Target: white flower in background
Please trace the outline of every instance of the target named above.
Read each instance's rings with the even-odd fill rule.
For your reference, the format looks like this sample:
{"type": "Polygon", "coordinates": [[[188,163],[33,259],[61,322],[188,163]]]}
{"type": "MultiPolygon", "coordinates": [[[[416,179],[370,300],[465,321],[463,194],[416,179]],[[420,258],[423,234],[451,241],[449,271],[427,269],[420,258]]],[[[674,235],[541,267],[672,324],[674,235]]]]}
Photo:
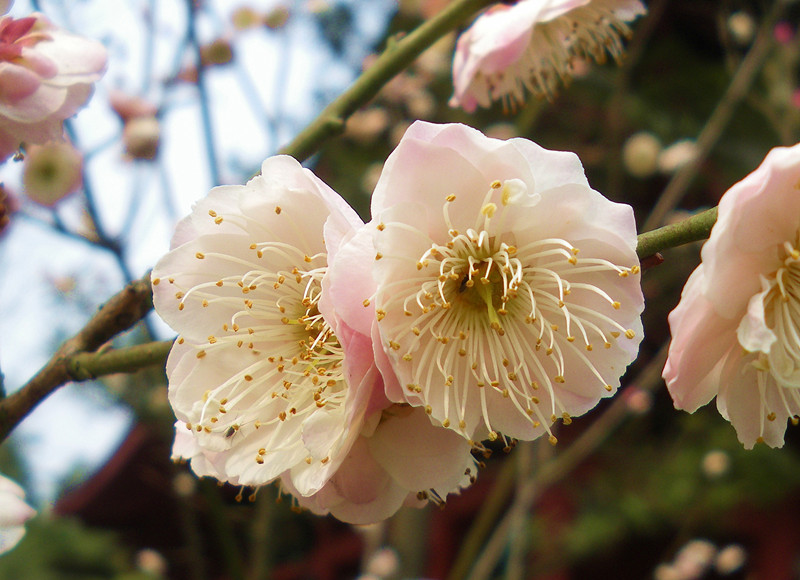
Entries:
{"type": "Polygon", "coordinates": [[[87,101],[93,92],[93,85],[103,74],[106,64],[106,50],[100,43],[63,31],[52,24],[41,14],[37,13],[25,18],[15,19],[8,15],[0,17],[0,160],[6,159],[24,143],[42,144],[48,141],[62,139],[64,120],[74,115],[87,101]]]}
{"type": "Polygon", "coordinates": [[[29,519],[34,516],[36,512],[24,502],[25,492],[19,485],[7,478],[0,475],[0,554],[8,551],[15,547],[25,534],[24,524],[29,519]]]}
{"type": "Polygon", "coordinates": [[[719,411],[736,429],[739,440],[749,449],[761,441],[774,448],[783,446],[787,420],[797,423],[800,415],[800,144],[789,148],[774,148],[757,169],[727,191],[720,200],[718,218],[702,251],[702,263],[690,276],[682,293],[681,301],[669,317],[672,339],[667,362],[663,374],[676,408],[692,412],[716,398],[719,411]]]}
{"type": "Polygon", "coordinates": [[[437,125],[416,121],[387,161],[373,197],[372,220],[354,239],[352,246],[360,245],[360,258],[351,261],[364,264],[371,253],[373,269],[361,265],[358,282],[350,271],[353,298],[375,297],[364,301],[364,312],[374,307],[374,317],[342,309],[339,315],[362,332],[372,331],[389,398],[423,408],[435,422],[474,441],[503,435],[528,440],[550,432],[552,422],[584,413],[615,392],[626,366],[635,358],[641,338],[640,314],[643,308],[633,212],[629,206],[613,203],[589,187],[578,158],[573,153],[548,151],[525,139],[495,140],[463,125],[437,125]]]}
{"type": "Polygon", "coordinates": [[[434,428],[423,414],[421,423],[410,408],[391,404],[384,395],[383,380],[375,364],[370,336],[353,330],[339,319],[336,293],[330,292],[329,271],[343,242],[363,223],[339,196],[291,157],[279,156],[264,161],[261,174],[246,185],[215,188],[176,229],[172,251],[161,259],[153,271],[154,304],[161,317],[180,333],[168,360],[169,398],[178,420],[173,456],[190,460],[195,473],[242,485],[263,485],[278,478],[301,506],[354,523],[372,523],[388,517],[406,503],[418,504],[417,495],[432,493],[434,500],[470,483],[476,472],[469,445],[454,433],[434,428]]]}
{"type": "Polygon", "coordinates": [[[537,97],[553,98],[560,84],[567,83],[572,75],[570,69],[576,59],[593,59],[601,64],[609,53],[617,62],[623,54],[622,39],[630,35],[628,23],[646,12],[640,0],[523,0],[513,5],[497,5],[485,12],[459,37],[453,64],[454,95],[449,104],[471,113],[479,106],[488,108],[495,99],[514,106],[523,102],[527,90],[537,97]]]}

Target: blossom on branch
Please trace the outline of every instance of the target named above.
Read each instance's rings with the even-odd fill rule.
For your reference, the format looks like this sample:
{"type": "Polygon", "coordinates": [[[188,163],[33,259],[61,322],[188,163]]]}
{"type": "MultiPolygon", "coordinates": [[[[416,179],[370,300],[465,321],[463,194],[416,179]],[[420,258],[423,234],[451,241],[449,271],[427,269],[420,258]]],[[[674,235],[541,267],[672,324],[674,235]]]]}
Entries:
{"type": "Polygon", "coordinates": [[[24,523],[37,513],[24,502],[25,492],[21,487],[6,477],[0,475],[0,554],[8,551],[15,547],[25,534],[24,523]]]}
{"type": "Polygon", "coordinates": [[[669,317],[672,340],[663,375],[676,408],[692,412],[716,398],[719,411],[736,429],[739,440],[749,449],[759,441],[776,448],[783,445],[787,419],[797,424],[800,413],[800,251],[800,144],[790,148],[774,148],[757,169],[727,191],[720,200],[718,218],[702,251],[702,264],[692,273],[683,290],[681,300],[669,317]]]}
{"type": "Polygon", "coordinates": [[[20,20],[7,15],[0,17],[0,160],[6,159],[24,144],[40,144],[53,140],[61,140],[63,135],[62,121],[72,116],[86,103],[93,91],[93,85],[103,74],[106,64],[106,50],[100,43],[61,30],[48,21],[44,15],[36,13],[20,20]]]}
{"type": "Polygon", "coordinates": [[[628,23],[646,12],[640,0],[522,0],[513,5],[496,5],[483,14],[459,37],[453,64],[454,95],[449,104],[471,113],[479,106],[488,108],[493,100],[502,100],[513,107],[523,102],[527,90],[537,97],[554,98],[560,84],[566,84],[571,76],[570,68],[576,59],[593,59],[600,63],[605,62],[607,53],[619,62],[623,52],[622,39],[630,35],[628,23]]]}
{"type": "Polygon", "coordinates": [[[438,434],[428,422],[426,431],[414,430],[410,409],[391,404],[384,395],[383,380],[375,364],[369,335],[352,330],[338,315],[339,305],[330,298],[328,269],[337,262],[340,245],[363,223],[339,196],[291,157],[279,156],[264,161],[261,174],[246,185],[215,188],[177,228],[172,249],[153,270],[154,304],[160,316],[180,334],[168,359],[169,398],[179,422],[174,454],[190,460],[196,473],[241,485],[256,486],[281,478],[285,489],[294,495],[301,506],[355,523],[371,523],[389,516],[405,503],[416,501],[417,493],[432,489],[443,495],[470,481],[475,469],[469,446],[452,433],[438,434]]]}
{"type": "Polygon", "coordinates": [[[374,266],[346,272],[351,284],[340,283],[341,274],[333,269],[332,293],[351,294],[350,309],[360,298],[366,308],[339,311],[342,318],[361,332],[373,332],[378,365],[384,373],[388,398],[423,408],[435,424],[450,428],[472,442],[504,436],[529,440],[546,433],[555,441],[550,425],[584,413],[615,392],[626,366],[635,358],[642,335],[640,317],[643,308],[633,212],[629,206],[610,202],[589,186],[578,158],[573,153],[548,151],[525,139],[496,140],[464,125],[437,125],[416,121],[388,159],[373,196],[371,221],[341,252],[361,256],[361,265],[371,259],[374,266]]]}

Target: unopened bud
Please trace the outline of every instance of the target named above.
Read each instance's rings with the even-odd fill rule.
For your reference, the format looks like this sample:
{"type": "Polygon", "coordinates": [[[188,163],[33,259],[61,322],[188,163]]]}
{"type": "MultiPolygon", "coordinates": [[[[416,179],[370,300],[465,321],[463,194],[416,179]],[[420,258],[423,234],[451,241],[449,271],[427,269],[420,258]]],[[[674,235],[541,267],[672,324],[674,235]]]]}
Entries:
{"type": "Polygon", "coordinates": [[[24,192],[31,200],[46,206],[53,206],[64,197],[77,190],[83,184],[81,175],[83,159],[80,153],[68,143],[48,143],[48,144],[30,146],[27,150],[23,172],[23,180],[24,192]]]}

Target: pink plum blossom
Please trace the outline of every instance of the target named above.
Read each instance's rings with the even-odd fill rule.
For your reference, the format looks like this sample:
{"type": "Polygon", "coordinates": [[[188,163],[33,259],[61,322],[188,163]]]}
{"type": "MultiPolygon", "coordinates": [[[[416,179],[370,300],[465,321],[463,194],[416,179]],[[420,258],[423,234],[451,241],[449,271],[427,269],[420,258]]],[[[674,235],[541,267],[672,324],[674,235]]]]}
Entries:
{"type": "Polygon", "coordinates": [[[339,295],[340,315],[356,331],[373,334],[377,362],[384,374],[388,399],[424,409],[434,424],[449,428],[473,443],[502,435],[530,440],[546,432],[554,443],[551,424],[585,413],[618,388],[620,376],[639,351],[642,303],[633,212],[629,206],[613,203],[589,187],[579,159],[572,153],[546,150],[525,139],[496,140],[464,125],[438,125],[414,122],[387,161],[372,198],[372,220],[339,251],[359,268],[331,269],[331,288],[339,295]]]}
{"type": "Polygon", "coordinates": [[[342,320],[329,290],[328,268],[337,262],[340,245],[363,224],[354,211],[316,176],[290,157],[278,156],[265,160],[261,174],[244,186],[215,187],[177,227],[172,249],[153,270],[154,304],[161,317],[180,333],[168,359],[169,398],[179,423],[173,455],[190,460],[195,473],[242,485],[263,485],[281,477],[284,489],[296,496],[299,504],[319,513],[329,512],[346,521],[364,523],[379,521],[432,488],[443,495],[469,483],[476,467],[468,445],[452,433],[434,429],[426,419],[426,430],[417,429],[411,408],[391,404],[384,395],[383,380],[375,364],[369,333],[359,333],[342,320]]]}
{"type": "Polygon", "coordinates": [[[488,108],[493,100],[503,100],[513,106],[524,101],[526,89],[536,96],[552,98],[560,84],[568,82],[571,75],[570,69],[575,59],[593,59],[601,63],[605,61],[607,53],[619,61],[623,52],[622,38],[631,34],[627,24],[646,11],[640,0],[522,0],[515,4],[494,6],[482,15],[459,37],[453,64],[454,95],[449,104],[471,113],[479,106],[488,108]]]}
{"type": "Polygon", "coordinates": [[[774,448],[782,446],[788,418],[796,423],[800,408],[800,233],[800,144],[789,148],[774,148],[757,169],[725,193],[720,202],[717,221],[701,253],[702,263],[692,274],[684,287],[680,303],[669,317],[672,340],[663,375],[676,408],[692,412],[716,398],[719,411],[736,429],[739,439],[747,449],[761,441],[774,448]]]}
{"type": "Polygon", "coordinates": [[[103,74],[106,63],[106,50],[100,43],[63,31],[52,24],[41,14],[36,13],[20,20],[7,15],[0,17],[0,159],[6,159],[23,144],[41,144],[48,141],[63,139],[63,120],[73,116],[87,101],[93,92],[93,85],[103,74]]]}
{"type": "Polygon", "coordinates": [[[21,487],[7,478],[0,475],[0,554],[8,551],[15,547],[25,534],[24,524],[29,519],[34,516],[36,512],[24,502],[25,492],[21,487]]]}

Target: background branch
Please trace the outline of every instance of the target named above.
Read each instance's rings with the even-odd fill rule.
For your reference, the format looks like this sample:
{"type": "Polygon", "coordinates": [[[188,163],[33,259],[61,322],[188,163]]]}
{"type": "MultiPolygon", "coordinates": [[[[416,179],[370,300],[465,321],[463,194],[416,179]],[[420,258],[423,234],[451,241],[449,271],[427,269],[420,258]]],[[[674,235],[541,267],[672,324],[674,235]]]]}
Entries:
{"type": "Polygon", "coordinates": [[[649,230],[663,224],[667,216],[682,200],[689,186],[699,172],[700,167],[716,144],[731,120],[736,108],[749,91],[769,52],[774,43],[773,32],[776,23],[783,13],[788,2],[784,0],[777,0],[759,26],[758,32],[752,46],[739,67],[726,91],[698,136],[696,156],[673,175],[641,229],[649,230]]]}

